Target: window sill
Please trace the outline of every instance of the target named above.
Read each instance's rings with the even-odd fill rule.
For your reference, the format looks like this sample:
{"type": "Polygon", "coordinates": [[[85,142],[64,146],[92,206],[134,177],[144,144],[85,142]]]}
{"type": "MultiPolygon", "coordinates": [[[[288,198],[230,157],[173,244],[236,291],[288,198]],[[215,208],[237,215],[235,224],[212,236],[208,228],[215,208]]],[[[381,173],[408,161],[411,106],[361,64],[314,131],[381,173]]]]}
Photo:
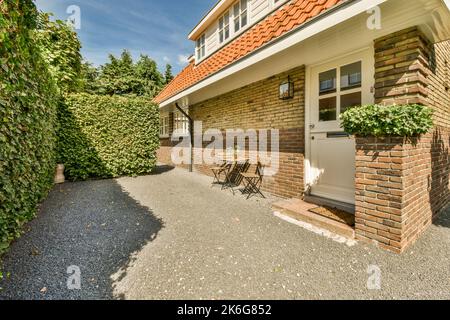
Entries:
{"type": "Polygon", "coordinates": [[[170,135],[166,134],[167,135],[160,135],[159,138],[161,139],[165,139],[170,138],[170,135]]]}

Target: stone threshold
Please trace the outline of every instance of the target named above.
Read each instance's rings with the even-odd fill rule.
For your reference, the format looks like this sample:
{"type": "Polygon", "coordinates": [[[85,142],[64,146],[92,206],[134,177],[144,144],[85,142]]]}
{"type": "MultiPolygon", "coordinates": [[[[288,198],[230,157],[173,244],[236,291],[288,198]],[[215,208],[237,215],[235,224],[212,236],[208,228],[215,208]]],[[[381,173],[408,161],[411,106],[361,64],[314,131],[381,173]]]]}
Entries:
{"type": "Polygon", "coordinates": [[[272,209],[292,218],[329,231],[349,239],[355,239],[355,229],[348,225],[323,216],[318,214],[313,213],[309,211],[319,207],[317,204],[309,203],[299,199],[291,199],[287,200],[284,200],[277,202],[272,205],[272,209]]]}

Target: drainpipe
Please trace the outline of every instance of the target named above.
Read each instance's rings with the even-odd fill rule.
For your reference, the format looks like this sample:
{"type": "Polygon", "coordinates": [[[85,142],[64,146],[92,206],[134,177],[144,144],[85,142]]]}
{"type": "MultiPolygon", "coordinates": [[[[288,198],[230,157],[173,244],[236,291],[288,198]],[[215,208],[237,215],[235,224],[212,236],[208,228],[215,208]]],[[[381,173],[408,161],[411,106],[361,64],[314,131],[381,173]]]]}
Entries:
{"type": "Polygon", "coordinates": [[[180,111],[189,121],[189,131],[191,143],[190,150],[190,159],[189,172],[193,172],[193,163],[194,153],[193,155],[194,149],[193,150],[194,144],[194,122],[192,118],[177,104],[179,103],[175,103],[175,105],[178,111],[180,111]]]}

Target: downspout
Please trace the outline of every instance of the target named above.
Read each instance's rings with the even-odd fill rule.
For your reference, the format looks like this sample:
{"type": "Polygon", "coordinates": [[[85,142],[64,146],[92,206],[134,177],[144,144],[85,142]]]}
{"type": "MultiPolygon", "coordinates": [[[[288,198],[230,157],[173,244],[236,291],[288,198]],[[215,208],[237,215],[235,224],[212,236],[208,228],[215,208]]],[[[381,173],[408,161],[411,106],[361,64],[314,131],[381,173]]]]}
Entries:
{"type": "Polygon", "coordinates": [[[194,142],[194,122],[192,118],[177,104],[179,103],[175,103],[175,105],[178,111],[180,111],[189,121],[189,131],[191,143],[190,148],[190,159],[189,172],[193,172],[193,160],[194,156],[193,152],[194,142]]]}

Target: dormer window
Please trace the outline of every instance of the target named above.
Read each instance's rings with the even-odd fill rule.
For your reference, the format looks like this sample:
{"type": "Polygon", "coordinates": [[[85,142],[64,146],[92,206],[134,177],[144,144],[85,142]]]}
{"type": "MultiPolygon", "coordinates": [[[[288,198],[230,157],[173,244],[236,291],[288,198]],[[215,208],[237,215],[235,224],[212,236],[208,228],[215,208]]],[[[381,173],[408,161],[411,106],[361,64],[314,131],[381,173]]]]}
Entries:
{"type": "Polygon", "coordinates": [[[206,50],[205,39],[206,37],[204,33],[197,41],[196,47],[197,55],[197,59],[198,61],[204,58],[206,54],[206,50]]]}
{"type": "Polygon", "coordinates": [[[248,0],[240,0],[233,6],[234,20],[234,32],[238,32],[239,30],[247,25],[248,19],[248,0]]]}
{"type": "Polygon", "coordinates": [[[219,39],[220,43],[222,43],[228,39],[229,39],[230,35],[230,16],[229,12],[226,12],[219,20],[219,39]]]}

